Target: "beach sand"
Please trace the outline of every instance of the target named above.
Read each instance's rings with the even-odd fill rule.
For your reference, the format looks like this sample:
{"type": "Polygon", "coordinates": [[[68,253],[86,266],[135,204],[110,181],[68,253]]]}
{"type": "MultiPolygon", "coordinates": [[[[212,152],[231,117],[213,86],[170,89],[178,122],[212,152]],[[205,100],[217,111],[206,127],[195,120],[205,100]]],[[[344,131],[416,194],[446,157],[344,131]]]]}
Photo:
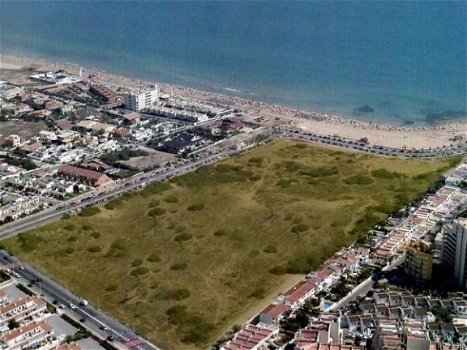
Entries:
{"type": "MultiPolygon", "coordinates": [[[[337,135],[354,139],[367,138],[370,144],[391,147],[413,149],[423,149],[449,147],[460,143],[465,144],[467,139],[467,118],[423,127],[417,126],[409,127],[381,124],[332,115],[328,115],[258,102],[237,97],[196,90],[184,87],[140,80],[121,76],[83,67],[83,76],[96,83],[100,83],[115,88],[123,86],[128,87],[137,87],[148,84],[157,84],[163,93],[181,96],[187,99],[207,102],[221,106],[230,106],[242,111],[247,119],[256,120],[261,116],[260,124],[268,125],[296,127],[306,131],[322,135],[337,135]]],[[[0,80],[6,80],[18,84],[31,84],[27,77],[31,71],[55,71],[61,68],[71,74],[77,75],[80,69],[79,65],[52,62],[42,59],[5,55],[0,55],[0,80]]]]}

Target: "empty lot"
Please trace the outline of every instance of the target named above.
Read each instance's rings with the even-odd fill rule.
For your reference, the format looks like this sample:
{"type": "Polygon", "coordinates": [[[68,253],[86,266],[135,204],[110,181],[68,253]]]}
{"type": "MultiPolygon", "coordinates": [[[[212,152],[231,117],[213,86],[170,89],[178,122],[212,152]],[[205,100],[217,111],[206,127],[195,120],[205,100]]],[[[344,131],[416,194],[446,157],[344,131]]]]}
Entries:
{"type": "Polygon", "coordinates": [[[134,325],[139,332],[167,349],[206,348],[242,317],[252,316],[259,303],[266,303],[300,275],[314,268],[340,248],[348,245],[376,223],[428,189],[441,174],[454,164],[454,160],[409,160],[382,158],[289,141],[280,141],[172,180],[169,184],[158,184],[107,204],[95,215],[73,217],[7,240],[4,245],[25,260],[92,302],[130,325],[134,325]]]}

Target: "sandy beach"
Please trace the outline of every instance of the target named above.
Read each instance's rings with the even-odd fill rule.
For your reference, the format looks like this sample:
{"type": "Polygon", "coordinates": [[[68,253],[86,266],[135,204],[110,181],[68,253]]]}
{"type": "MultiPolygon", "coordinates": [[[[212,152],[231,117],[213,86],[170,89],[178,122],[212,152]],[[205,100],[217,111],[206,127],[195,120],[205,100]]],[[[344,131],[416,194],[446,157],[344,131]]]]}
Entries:
{"type": "MultiPolygon", "coordinates": [[[[461,143],[465,145],[467,138],[467,118],[422,127],[418,126],[397,126],[386,124],[380,124],[333,115],[321,114],[309,111],[301,111],[291,108],[268,104],[256,101],[183,87],[155,82],[149,82],[83,67],[83,76],[96,83],[100,83],[116,89],[121,86],[130,87],[136,87],[148,84],[157,84],[163,93],[177,95],[190,99],[209,102],[213,104],[231,106],[240,110],[249,118],[257,120],[262,116],[260,123],[267,125],[280,125],[299,128],[303,130],[323,135],[336,135],[356,139],[367,138],[370,144],[392,147],[412,149],[423,149],[447,147],[461,143]]],[[[25,84],[29,82],[27,78],[32,71],[54,71],[62,69],[71,74],[78,74],[80,67],[74,64],[58,63],[36,58],[0,55],[0,80],[5,80],[17,84],[25,84]]]]}

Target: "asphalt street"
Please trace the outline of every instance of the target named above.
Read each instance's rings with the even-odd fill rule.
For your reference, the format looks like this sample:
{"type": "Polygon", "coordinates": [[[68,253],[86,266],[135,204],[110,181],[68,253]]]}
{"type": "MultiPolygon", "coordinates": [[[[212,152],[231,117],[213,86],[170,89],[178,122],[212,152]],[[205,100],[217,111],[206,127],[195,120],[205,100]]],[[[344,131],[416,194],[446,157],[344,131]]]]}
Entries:
{"type": "Polygon", "coordinates": [[[132,349],[150,350],[160,350],[160,348],[135,334],[133,331],[115,319],[107,315],[90,304],[85,305],[81,304],[81,299],[70,291],[36,270],[21,262],[15,257],[9,255],[6,251],[0,250],[0,263],[19,275],[17,281],[26,285],[39,294],[46,300],[62,308],[63,313],[78,321],[85,320],[82,324],[104,339],[113,336],[115,343],[122,345],[131,342],[138,345],[133,346],[132,349]]]}

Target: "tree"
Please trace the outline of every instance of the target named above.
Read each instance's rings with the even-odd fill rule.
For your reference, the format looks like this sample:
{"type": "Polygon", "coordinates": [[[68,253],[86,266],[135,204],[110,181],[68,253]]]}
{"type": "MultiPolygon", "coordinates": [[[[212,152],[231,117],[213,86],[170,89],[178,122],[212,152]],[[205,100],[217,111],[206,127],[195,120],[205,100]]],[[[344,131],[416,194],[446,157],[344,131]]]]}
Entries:
{"type": "Polygon", "coordinates": [[[74,337],[71,335],[67,335],[65,338],[65,342],[68,343],[70,343],[74,341],[74,337]]]}
{"type": "Polygon", "coordinates": [[[8,328],[11,330],[15,329],[20,327],[20,324],[15,320],[17,319],[13,319],[8,322],[8,328]]]}
{"type": "Polygon", "coordinates": [[[73,190],[74,194],[78,194],[80,192],[79,187],[76,183],[73,187],[73,190]]]}
{"type": "Polygon", "coordinates": [[[232,332],[235,333],[239,332],[241,329],[241,325],[235,324],[234,324],[232,328],[232,332]]]}

